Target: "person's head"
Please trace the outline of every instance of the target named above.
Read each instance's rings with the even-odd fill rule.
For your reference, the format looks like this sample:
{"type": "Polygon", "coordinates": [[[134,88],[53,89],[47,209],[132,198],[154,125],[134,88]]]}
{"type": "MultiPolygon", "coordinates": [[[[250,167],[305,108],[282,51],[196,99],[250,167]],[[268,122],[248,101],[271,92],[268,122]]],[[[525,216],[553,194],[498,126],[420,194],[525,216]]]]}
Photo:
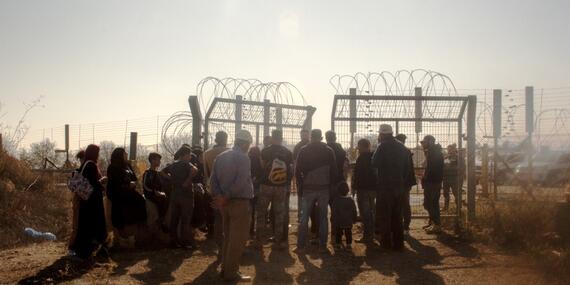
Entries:
{"type": "Polygon", "coordinates": [[[370,152],[371,144],[371,142],[367,139],[363,138],[358,141],[357,146],[359,153],[366,153],[370,152]]]}
{"type": "Polygon", "coordinates": [[[227,145],[228,135],[225,131],[218,131],[215,135],[215,141],[216,145],[220,146],[224,146],[225,147],[227,145]]]}
{"type": "Polygon", "coordinates": [[[334,131],[330,130],[325,133],[326,142],[329,143],[335,143],[337,139],[336,134],[334,131]]]}
{"type": "Polygon", "coordinates": [[[272,137],[270,136],[264,136],[263,141],[263,147],[267,147],[271,145],[272,141],[272,137]]]}
{"type": "Polygon", "coordinates": [[[190,162],[190,161],[192,158],[192,153],[191,148],[183,145],[183,146],[180,147],[174,155],[174,159],[179,161],[190,162]]]}
{"type": "Polygon", "coordinates": [[[202,162],[203,156],[203,150],[201,146],[193,146],[191,149],[192,152],[196,157],[199,162],[202,162]]]}
{"type": "Polygon", "coordinates": [[[279,145],[281,145],[283,141],[283,134],[282,130],[281,130],[276,129],[272,131],[272,137],[271,135],[272,140],[272,144],[279,145]]]}
{"type": "Polygon", "coordinates": [[[251,158],[257,158],[261,157],[261,151],[259,147],[255,146],[254,146],[250,148],[248,152],[248,156],[251,158]]]}
{"type": "Polygon", "coordinates": [[[127,153],[125,149],[121,147],[119,147],[114,149],[111,155],[111,165],[113,165],[121,167],[126,167],[128,163],[128,157],[127,153]]]}
{"type": "Polygon", "coordinates": [[[322,131],[319,129],[313,129],[311,132],[310,138],[311,142],[321,142],[323,138],[322,137],[322,131]]]}
{"type": "Polygon", "coordinates": [[[151,152],[148,157],[148,160],[150,164],[151,168],[157,168],[160,166],[161,162],[161,155],[155,152],[151,152]]]}
{"type": "Polygon", "coordinates": [[[458,153],[457,146],[454,142],[454,144],[451,144],[447,146],[447,154],[450,156],[456,156],[458,153]]]}
{"type": "Polygon", "coordinates": [[[86,148],[84,158],[84,162],[89,160],[95,162],[97,162],[99,157],[99,153],[100,149],[99,146],[92,144],[91,144],[86,148]]]}
{"type": "Polygon", "coordinates": [[[422,141],[420,142],[421,146],[425,149],[429,149],[431,146],[435,145],[436,140],[434,139],[436,138],[431,135],[426,135],[422,141]]]}
{"type": "Polygon", "coordinates": [[[393,138],[393,131],[391,125],[385,124],[381,124],[379,130],[379,141],[381,142],[387,140],[385,139],[393,138]]]}
{"type": "Polygon", "coordinates": [[[300,132],[300,136],[301,140],[306,141],[308,141],[310,138],[310,131],[307,129],[302,129],[300,132]]]}
{"type": "Polygon", "coordinates": [[[344,182],[341,182],[338,187],[338,191],[341,196],[345,196],[348,195],[349,191],[349,188],[348,183],[344,182]]]}
{"type": "Polygon", "coordinates": [[[75,158],[81,163],[79,164],[83,164],[85,161],[85,150],[80,150],[76,155],[75,158]]]}
{"type": "Polygon", "coordinates": [[[245,130],[241,129],[243,130],[239,130],[236,134],[235,141],[235,146],[237,146],[245,153],[247,153],[253,141],[252,135],[249,131],[245,130]]]}
{"type": "Polygon", "coordinates": [[[395,139],[402,143],[403,144],[405,144],[407,137],[405,134],[397,134],[395,137],[395,139]]]}

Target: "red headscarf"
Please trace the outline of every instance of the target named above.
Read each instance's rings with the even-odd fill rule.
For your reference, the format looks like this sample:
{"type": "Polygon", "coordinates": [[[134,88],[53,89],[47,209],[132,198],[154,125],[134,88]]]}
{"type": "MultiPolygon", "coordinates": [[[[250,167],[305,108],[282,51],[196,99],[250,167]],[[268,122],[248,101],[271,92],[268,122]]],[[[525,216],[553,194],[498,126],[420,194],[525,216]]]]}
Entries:
{"type": "Polygon", "coordinates": [[[97,167],[98,177],[100,178],[101,176],[97,163],[99,155],[100,148],[96,145],[92,144],[89,144],[85,151],[85,156],[84,158],[85,162],[90,161],[94,162],[97,167]]]}

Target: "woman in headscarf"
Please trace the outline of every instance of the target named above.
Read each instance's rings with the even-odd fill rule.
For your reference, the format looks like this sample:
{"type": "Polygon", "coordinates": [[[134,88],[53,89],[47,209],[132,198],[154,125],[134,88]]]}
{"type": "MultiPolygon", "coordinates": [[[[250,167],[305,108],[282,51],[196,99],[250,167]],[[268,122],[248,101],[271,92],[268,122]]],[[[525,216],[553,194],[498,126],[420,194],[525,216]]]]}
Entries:
{"type": "Polygon", "coordinates": [[[99,155],[99,147],[95,145],[90,145],[85,149],[84,159],[80,167],[81,173],[89,182],[93,188],[93,191],[87,200],[79,199],[77,226],[76,235],[70,247],[80,258],[89,258],[97,254],[98,250],[102,248],[107,249],[105,244],[107,237],[105,215],[103,201],[103,194],[104,188],[101,182],[102,178],[97,163],[99,155]]]}
{"type": "Polygon", "coordinates": [[[107,188],[107,195],[112,203],[111,218],[113,226],[121,232],[126,226],[133,225],[138,225],[146,223],[147,216],[145,198],[136,189],[136,184],[137,178],[127,159],[127,154],[124,148],[116,148],[112,153],[111,158],[111,162],[107,170],[108,181],[107,188]]]}

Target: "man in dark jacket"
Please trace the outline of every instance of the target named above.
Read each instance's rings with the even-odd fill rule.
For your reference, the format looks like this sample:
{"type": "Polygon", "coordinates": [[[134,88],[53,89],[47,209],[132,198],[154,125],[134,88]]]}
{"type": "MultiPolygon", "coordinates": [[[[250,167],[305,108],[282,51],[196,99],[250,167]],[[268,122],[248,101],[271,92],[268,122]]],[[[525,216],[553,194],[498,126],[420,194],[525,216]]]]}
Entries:
{"type": "MultiPolygon", "coordinates": [[[[326,144],[332,149],[335,155],[336,161],[337,175],[333,179],[333,183],[338,184],[345,180],[345,172],[344,170],[347,157],[345,156],[347,155],[341,144],[337,143],[337,139],[335,131],[327,131],[325,135],[326,140],[326,144]]],[[[335,196],[339,193],[336,188],[336,186],[334,190],[331,194],[335,196]]]]}
{"type": "Polygon", "coordinates": [[[307,241],[308,222],[311,206],[317,201],[319,209],[319,236],[320,252],[327,252],[328,226],[328,207],[331,188],[334,186],[333,180],[337,175],[336,159],[332,149],[322,142],[322,131],[317,129],[311,131],[311,142],[302,148],[297,159],[297,163],[295,171],[297,181],[303,194],[301,206],[302,208],[302,216],[298,234],[297,249],[298,253],[302,252],[305,248],[307,241]]]}
{"type": "Polygon", "coordinates": [[[410,155],[406,147],[394,139],[391,125],[382,124],[380,127],[380,133],[379,137],[380,143],[372,158],[372,165],[378,172],[378,203],[381,203],[381,246],[386,249],[402,250],[404,246],[402,218],[402,206],[404,202],[404,193],[407,189],[408,185],[410,155]]]}
{"type": "MultiPolygon", "coordinates": [[[[411,188],[417,184],[415,175],[415,171],[413,161],[413,153],[408,150],[410,155],[410,169],[407,180],[408,182],[406,190],[404,193],[405,196],[403,206],[403,216],[404,234],[405,236],[409,235],[410,226],[411,220],[411,213],[410,196],[411,188]]],[[[404,145],[407,138],[405,134],[398,134],[395,138],[404,145]]]]}
{"type": "Polygon", "coordinates": [[[358,205],[364,228],[363,238],[356,242],[371,243],[374,235],[374,224],[376,209],[377,185],[377,173],[371,166],[371,157],[372,159],[371,145],[370,141],[366,139],[362,139],[358,141],[357,145],[359,153],[353,173],[352,180],[352,189],[356,192],[358,205]]]}
{"type": "Polygon", "coordinates": [[[437,233],[441,232],[440,223],[440,212],[439,203],[441,192],[443,177],[443,173],[444,161],[441,146],[437,144],[435,138],[427,134],[421,142],[421,144],[425,152],[425,171],[422,180],[422,187],[424,191],[424,208],[428,211],[429,217],[429,223],[425,228],[428,233],[437,233]]]}

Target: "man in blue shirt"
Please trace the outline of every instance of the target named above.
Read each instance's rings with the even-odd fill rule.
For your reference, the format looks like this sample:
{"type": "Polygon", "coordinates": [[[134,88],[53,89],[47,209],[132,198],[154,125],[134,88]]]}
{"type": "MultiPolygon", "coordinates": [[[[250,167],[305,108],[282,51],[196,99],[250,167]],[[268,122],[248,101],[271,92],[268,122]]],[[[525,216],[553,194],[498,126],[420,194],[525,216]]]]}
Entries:
{"type": "Polygon", "coordinates": [[[241,275],[238,270],[240,261],[249,233],[251,214],[251,208],[250,201],[254,196],[250,165],[250,160],[247,153],[252,142],[252,136],[247,130],[241,130],[236,133],[235,143],[233,148],[220,154],[215,160],[210,182],[215,206],[222,212],[223,228],[222,267],[222,278],[226,281],[250,281],[252,277],[241,275]]]}

